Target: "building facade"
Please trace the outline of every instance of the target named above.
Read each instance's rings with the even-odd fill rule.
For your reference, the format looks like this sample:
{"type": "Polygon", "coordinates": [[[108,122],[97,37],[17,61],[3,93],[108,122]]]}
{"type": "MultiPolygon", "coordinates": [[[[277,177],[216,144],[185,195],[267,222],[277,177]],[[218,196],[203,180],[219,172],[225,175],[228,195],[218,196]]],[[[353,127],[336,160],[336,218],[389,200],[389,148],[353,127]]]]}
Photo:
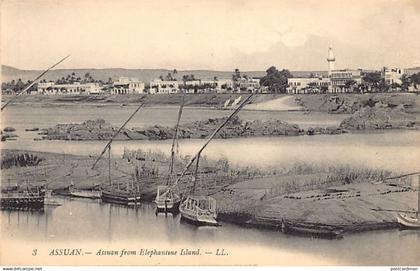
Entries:
{"type": "Polygon", "coordinates": [[[85,83],[81,84],[80,82],[76,82],[72,84],[57,84],[54,82],[45,82],[43,83],[38,83],[37,90],[37,94],[50,95],[83,95],[98,94],[102,93],[102,89],[98,83],[85,83]]]}
{"type": "Polygon", "coordinates": [[[259,79],[256,79],[248,77],[242,77],[239,81],[239,91],[242,92],[256,92],[260,87],[259,79]]]}
{"type": "Polygon", "coordinates": [[[381,72],[381,75],[387,85],[397,84],[401,84],[402,82],[402,77],[404,73],[404,70],[399,68],[392,68],[384,67],[381,72]]]}
{"type": "Polygon", "coordinates": [[[350,93],[354,91],[354,90],[357,86],[358,85],[362,83],[362,74],[361,70],[344,69],[342,70],[333,70],[331,71],[330,80],[330,85],[329,92],[332,93],[350,93]]]}
{"type": "Polygon", "coordinates": [[[328,89],[330,85],[330,78],[320,77],[316,77],[312,78],[288,78],[288,82],[287,93],[292,94],[300,94],[321,93],[325,93],[328,89]]]}
{"type": "Polygon", "coordinates": [[[174,80],[170,81],[160,79],[156,79],[151,81],[150,82],[149,94],[170,94],[179,93],[179,85],[178,81],[174,80]]]}
{"type": "Polygon", "coordinates": [[[114,82],[111,89],[111,94],[144,94],[145,92],[145,84],[141,81],[140,81],[136,78],[120,77],[118,81],[114,82]]]}

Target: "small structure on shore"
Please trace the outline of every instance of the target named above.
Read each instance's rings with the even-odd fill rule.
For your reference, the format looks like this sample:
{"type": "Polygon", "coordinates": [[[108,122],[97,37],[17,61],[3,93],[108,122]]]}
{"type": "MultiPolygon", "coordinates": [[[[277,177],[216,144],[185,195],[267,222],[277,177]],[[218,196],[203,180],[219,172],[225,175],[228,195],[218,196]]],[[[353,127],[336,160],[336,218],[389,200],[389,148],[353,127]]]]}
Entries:
{"type": "Polygon", "coordinates": [[[1,209],[10,209],[25,210],[42,209],[44,208],[45,190],[43,187],[38,187],[32,188],[26,187],[26,189],[22,189],[21,187],[18,186],[14,187],[7,187],[1,191],[1,196],[0,205],[1,209]]]}

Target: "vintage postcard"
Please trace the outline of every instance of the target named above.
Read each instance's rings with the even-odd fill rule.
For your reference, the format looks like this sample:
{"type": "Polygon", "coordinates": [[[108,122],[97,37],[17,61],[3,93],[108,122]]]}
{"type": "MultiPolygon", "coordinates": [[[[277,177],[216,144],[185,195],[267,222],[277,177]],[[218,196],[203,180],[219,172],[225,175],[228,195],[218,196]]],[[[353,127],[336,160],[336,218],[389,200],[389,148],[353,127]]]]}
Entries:
{"type": "Polygon", "coordinates": [[[224,0],[216,1],[122,0],[1,0],[1,157],[0,266],[174,266],[185,265],[206,266],[235,265],[280,266],[384,266],[419,268],[420,263],[420,94],[420,0],[319,1],[315,0],[224,0]]]}

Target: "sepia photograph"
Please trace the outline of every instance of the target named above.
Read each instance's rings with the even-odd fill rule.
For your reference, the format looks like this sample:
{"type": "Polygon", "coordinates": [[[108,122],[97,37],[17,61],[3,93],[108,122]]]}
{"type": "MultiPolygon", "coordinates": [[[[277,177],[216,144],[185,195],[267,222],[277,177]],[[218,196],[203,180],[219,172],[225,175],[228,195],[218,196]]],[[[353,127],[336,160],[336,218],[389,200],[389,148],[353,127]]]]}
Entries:
{"type": "Polygon", "coordinates": [[[58,267],[222,266],[332,267],[416,271],[420,265],[420,0],[261,0],[177,0],[0,0],[1,91],[0,262],[3,270],[22,270],[23,266],[41,268],[58,267]]]}

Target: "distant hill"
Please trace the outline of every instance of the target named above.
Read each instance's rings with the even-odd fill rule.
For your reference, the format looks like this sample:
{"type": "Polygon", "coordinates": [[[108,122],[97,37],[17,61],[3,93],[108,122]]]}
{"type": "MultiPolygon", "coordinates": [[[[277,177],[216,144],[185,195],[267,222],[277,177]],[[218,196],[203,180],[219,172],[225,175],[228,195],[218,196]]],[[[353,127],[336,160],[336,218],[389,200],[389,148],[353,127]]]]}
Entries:
{"type": "MultiPolygon", "coordinates": [[[[112,68],[107,69],[55,69],[48,72],[43,78],[47,80],[56,80],[62,77],[64,77],[73,72],[79,77],[83,78],[86,73],[89,73],[94,79],[99,80],[107,81],[109,77],[115,80],[122,76],[127,77],[135,77],[142,81],[147,82],[160,76],[164,76],[173,70],[163,69],[134,69],[112,68]]],[[[24,81],[32,80],[43,71],[37,70],[21,70],[10,66],[2,65],[2,69],[1,73],[3,82],[7,81],[16,80],[20,78],[24,81]]],[[[228,79],[232,78],[233,71],[194,70],[187,70],[183,71],[179,71],[175,76],[178,80],[181,80],[182,76],[188,74],[193,74],[196,78],[205,80],[208,79],[213,79],[215,76],[220,79],[228,79]]],[[[309,76],[310,73],[321,73],[322,75],[326,75],[327,71],[292,71],[293,77],[300,77],[309,76]]],[[[240,73],[253,77],[261,77],[265,75],[265,71],[246,71],[240,73]]]]}

